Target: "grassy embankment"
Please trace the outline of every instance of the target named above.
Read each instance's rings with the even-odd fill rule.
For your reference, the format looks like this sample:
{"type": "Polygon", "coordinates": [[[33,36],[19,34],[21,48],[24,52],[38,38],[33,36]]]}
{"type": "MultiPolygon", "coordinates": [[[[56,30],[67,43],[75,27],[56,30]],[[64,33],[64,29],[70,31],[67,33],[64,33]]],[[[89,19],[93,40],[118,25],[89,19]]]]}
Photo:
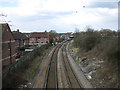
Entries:
{"type": "Polygon", "coordinates": [[[109,30],[95,31],[91,29],[89,29],[85,32],[77,32],[75,35],[74,41],[70,44],[70,48],[74,51],[74,58],[77,59],[76,62],[78,64],[80,64],[86,69],[87,73],[92,77],[88,80],[94,85],[92,86],[97,87],[101,88],[102,87],[111,88],[109,87],[114,88],[118,87],[119,84],[118,79],[118,54],[120,51],[118,48],[118,33],[114,31],[109,30]]]}
{"type": "Polygon", "coordinates": [[[33,79],[36,74],[39,67],[42,61],[46,55],[48,53],[49,53],[52,48],[52,47],[48,45],[45,45],[41,47],[38,47],[31,52],[27,54],[20,58],[20,60],[16,63],[18,64],[16,64],[11,67],[11,70],[8,70],[10,71],[5,73],[6,76],[3,77],[3,88],[10,88],[21,87],[25,87],[23,86],[27,85],[28,82],[31,83],[33,79]]]}
{"type": "Polygon", "coordinates": [[[37,56],[33,61],[30,66],[32,66],[28,68],[24,74],[26,79],[31,82],[32,82],[33,79],[36,73],[36,72],[38,69],[41,63],[45,56],[52,48],[53,47],[48,47],[50,48],[43,51],[41,52],[44,53],[40,56],[37,56]]]}

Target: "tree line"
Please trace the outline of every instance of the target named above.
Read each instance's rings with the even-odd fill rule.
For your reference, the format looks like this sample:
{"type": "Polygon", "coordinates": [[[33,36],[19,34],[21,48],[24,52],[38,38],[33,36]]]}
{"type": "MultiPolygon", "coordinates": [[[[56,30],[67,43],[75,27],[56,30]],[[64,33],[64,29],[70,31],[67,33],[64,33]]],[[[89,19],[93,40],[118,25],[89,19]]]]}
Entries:
{"type": "Polygon", "coordinates": [[[118,47],[118,40],[119,36],[118,38],[118,33],[117,31],[113,31],[109,29],[104,29],[100,30],[100,31],[89,28],[85,31],[81,31],[81,32],[77,30],[75,33],[74,38],[74,47],[80,48],[78,49],[86,52],[87,52],[93,49],[94,48],[96,48],[98,52],[100,52],[104,53],[104,55],[107,59],[107,60],[111,61],[115,60],[114,61],[116,60],[117,62],[118,58],[119,55],[118,55],[120,51],[118,47]]]}

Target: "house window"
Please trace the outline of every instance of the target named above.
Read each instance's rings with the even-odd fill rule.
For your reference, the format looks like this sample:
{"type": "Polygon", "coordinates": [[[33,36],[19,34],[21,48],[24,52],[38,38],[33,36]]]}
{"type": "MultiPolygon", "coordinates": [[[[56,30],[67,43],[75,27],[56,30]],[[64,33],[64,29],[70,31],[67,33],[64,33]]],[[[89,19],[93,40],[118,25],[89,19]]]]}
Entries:
{"type": "Polygon", "coordinates": [[[38,39],[41,39],[41,37],[38,37],[38,39]]]}
{"type": "Polygon", "coordinates": [[[10,43],[8,43],[8,49],[10,49],[11,45],[10,47],[10,43]]]}
{"type": "Polygon", "coordinates": [[[33,40],[34,40],[34,38],[30,38],[33,40]]]}
{"type": "Polygon", "coordinates": [[[16,40],[16,42],[19,42],[19,40],[16,40]]]}
{"type": "Polygon", "coordinates": [[[44,39],[47,39],[45,36],[44,39]]]}

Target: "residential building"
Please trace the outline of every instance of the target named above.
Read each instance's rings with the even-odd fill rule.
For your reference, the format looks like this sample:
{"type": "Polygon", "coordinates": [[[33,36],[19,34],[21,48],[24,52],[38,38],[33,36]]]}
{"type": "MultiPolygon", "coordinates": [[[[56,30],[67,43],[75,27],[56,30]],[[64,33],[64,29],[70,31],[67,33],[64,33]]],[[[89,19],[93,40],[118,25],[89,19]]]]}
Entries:
{"type": "Polygon", "coordinates": [[[73,33],[68,33],[65,35],[65,39],[69,39],[72,34],[73,33]]]}
{"type": "Polygon", "coordinates": [[[27,38],[29,38],[31,33],[24,33],[22,34],[26,35],[27,38]]]}
{"type": "Polygon", "coordinates": [[[15,60],[14,56],[15,54],[15,47],[14,49],[15,45],[15,41],[13,35],[9,26],[7,23],[2,23],[4,24],[0,24],[0,27],[2,27],[2,43],[1,41],[2,45],[2,61],[1,59],[2,63],[3,69],[14,62],[15,60]]]}
{"type": "Polygon", "coordinates": [[[56,34],[56,40],[57,42],[60,38],[60,36],[57,32],[56,34]]]}
{"type": "Polygon", "coordinates": [[[32,32],[30,35],[29,42],[32,43],[41,43],[45,44],[49,43],[49,33],[47,32],[32,32]]]}
{"type": "Polygon", "coordinates": [[[29,38],[23,33],[19,32],[19,29],[16,31],[11,32],[13,33],[13,36],[16,42],[15,48],[17,52],[18,50],[18,49],[22,48],[28,45],[29,45],[29,38]]]}

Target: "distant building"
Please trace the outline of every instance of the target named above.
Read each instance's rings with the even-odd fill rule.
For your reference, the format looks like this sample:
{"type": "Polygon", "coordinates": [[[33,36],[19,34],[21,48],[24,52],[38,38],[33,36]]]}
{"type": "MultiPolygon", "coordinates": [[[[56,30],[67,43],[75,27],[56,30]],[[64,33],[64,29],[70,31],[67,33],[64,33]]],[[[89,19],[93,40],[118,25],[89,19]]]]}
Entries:
{"type": "Polygon", "coordinates": [[[60,36],[57,32],[56,34],[56,40],[57,42],[60,38],[60,36]]]}
{"type": "Polygon", "coordinates": [[[12,64],[15,60],[14,56],[15,54],[15,41],[13,35],[9,26],[7,23],[3,23],[5,24],[0,24],[0,27],[2,27],[2,42],[1,41],[0,43],[2,43],[2,60],[1,59],[3,67],[4,68],[10,64],[12,64]]]}
{"type": "Polygon", "coordinates": [[[60,37],[60,39],[65,39],[65,35],[68,33],[59,33],[60,37]]]}
{"type": "Polygon", "coordinates": [[[31,33],[24,33],[22,34],[26,35],[27,38],[29,38],[31,33]]]}
{"type": "Polygon", "coordinates": [[[19,32],[19,29],[16,31],[11,32],[13,33],[13,36],[16,42],[15,49],[16,47],[16,51],[18,48],[26,47],[25,46],[29,45],[29,38],[23,33],[19,32]]]}
{"type": "Polygon", "coordinates": [[[73,33],[68,33],[65,35],[65,39],[69,39],[72,34],[73,33]]]}
{"type": "Polygon", "coordinates": [[[49,43],[49,33],[47,32],[32,32],[30,35],[29,42],[32,43],[38,43],[45,44],[49,43]]]}

